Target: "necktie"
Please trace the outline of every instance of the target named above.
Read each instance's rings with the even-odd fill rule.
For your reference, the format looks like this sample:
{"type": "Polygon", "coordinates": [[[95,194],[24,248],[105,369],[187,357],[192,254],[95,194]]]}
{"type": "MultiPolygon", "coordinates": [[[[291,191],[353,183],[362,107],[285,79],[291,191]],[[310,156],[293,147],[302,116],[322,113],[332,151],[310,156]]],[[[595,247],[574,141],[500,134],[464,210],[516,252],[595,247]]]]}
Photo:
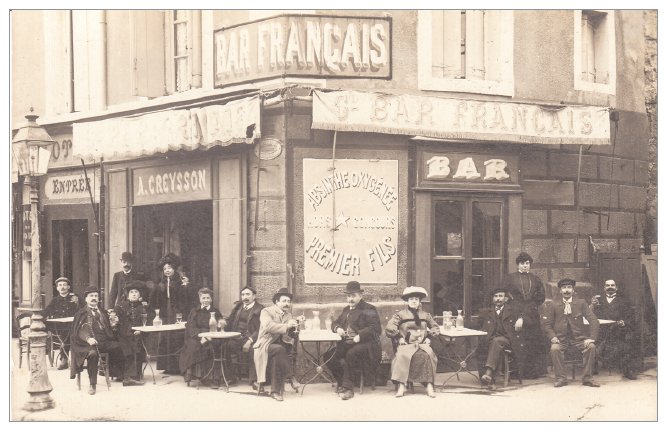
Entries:
{"type": "Polygon", "coordinates": [[[495,310],[498,316],[501,312],[503,307],[497,307],[496,305],[495,310]]]}
{"type": "Polygon", "coordinates": [[[571,315],[572,313],[571,309],[571,305],[570,301],[564,300],[565,307],[564,310],[564,314],[567,315],[571,315]]]}

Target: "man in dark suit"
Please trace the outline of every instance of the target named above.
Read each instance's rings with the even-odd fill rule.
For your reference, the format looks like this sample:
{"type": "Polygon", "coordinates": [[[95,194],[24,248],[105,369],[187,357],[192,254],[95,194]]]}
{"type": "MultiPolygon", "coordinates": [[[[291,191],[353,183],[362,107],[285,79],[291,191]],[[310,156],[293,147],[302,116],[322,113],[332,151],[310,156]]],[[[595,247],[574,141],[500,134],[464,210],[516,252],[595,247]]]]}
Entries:
{"type": "Polygon", "coordinates": [[[83,364],[86,359],[88,363],[87,367],[90,383],[89,394],[94,395],[96,391],[99,357],[99,353],[109,353],[109,367],[120,371],[111,374],[123,375],[123,386],[143,385],[143,383],[129,377],[130,371],[128,367],[133,366],[133,352],[124,350],[116,338],[116,332],[118,324],[118,320],[110,321],[106,311],[99,306],[99,292],[96,288],[91,286],[84,293],[84,298],[86,305],[75,314],[71,332],[71,347],[70,378],[74,379],[77,373],[81,371],[83,364]]]}
{"type": "MultiPolygon", "coordinates": [[[[252,345],[257,341],[259,331],[261,310],[265,307],[256,301],[256,289],[251,286],[245,286],[240,290],[241,301],[236,302],[228,319],[229,325],[224,329],[227,331],[240,332],[242,336],[238,339],[233,339],[229,340],[227,345],[228,363],[237,364],[238,360],[241,356],[246,356],[246,361],[249,366],[249,374],[248,378],[250,383],[256,382],[256,371],[254,367],[253,350],[252,345]]],[[[239,370],[233,367],[230,379],[230,383],[237,381],[239,377],[239,370]]]]}
{"type": "Polygon", "coordinates": [[[522,330],[524,319],[522,315],[523,311],[519,304],[513,301],[509,301],[508,289],[500,286],[492,291],[493,305],[492,309],[481,310],[480,317],[483,332],[487,332],[484,343],[480,343],[478,356],[480,364],[485,362],[485,372],[481,377],[481,381],[487,385],[491,390],[495,390],[494,377],[495,372],[502,362],[504,349],[510,349],[514,352],[514,356],[520,367],[522,360],[522,330]]]}
{"type": "Polygon", "coordinates": [[[600,387],[592,379],[592,368],[596,358],[596,348],[595,341],[598,337],[599,331],[599,321],[584,299],[573,298],[575,280],[569,279],[562,279],[557,283],[562,297],[546,304],[542,317],[544,330],[551,343],[550,353],[556,378],[555,387],[561,387],[568,384],[566,374],[564,359],[565,350],[574,347],[583,353],[583,375],[582,384],[591,387],[600,387]]]}
{"type": "Polygon", "coordinates": [[[635,369],[635,359],[636,355],[635,342],[635,322],[634,307],[630,299],[625,295],[618,293],[618,288],[614,279],[607,279],[604,284],[604,294],[601,298],[593,297],[592,302],[593,310],[596,316],[601,319],[614,320],[613,324],[602,326],[599,347],[599,356],[604,364],[619,366],[625,377],[631,380],[636,380],[635,369]]]}
{"type": "MultiPolygon", "coordinates": [[[[114,274],[109,294],[109,303],[106,308],[113,309],[117,305],[127,299],[126,296],[126,288],[131,282],[136,280],[144,282],[146,281],[145,276],[133,269],[134,260],[132,254],[129,252],[123,252],[121,258],[122,270],[115,273],[114,274]]],[[[144,297],[143,301],[149,301],[149,297],[144,297]]],[[[146,295],[150,292],[144,292],[146,295]]]]}
{"type": "MultiPolygon", "coordinates": [[[[44,316],[46,319],[72,317],[82,305],[78,296],[70,291],[71,287],[71,281],[66,277],[60,277],[54,281],[59,294],[53,298],[44,311],[44,316]]],[[[70,349],[69,334],[71,324],[67,323],[51,322],[46,322],[47,329],[55,336],[59,337],[63,342],[58,356],[59,362],[57,369],[62,370],[68,368],[68,357],[67,353],[70,349]]]]}
{"type": "Polygon", "coordinates": [[[358,281],[350,281],[346,286],[345,292],[348,304],[334,322],[331,329],[343,338],[337,345],[335,350],[329,350],[324,356],[327,365],[337,382],[337,392],[344,401],[354,397],[352,376],[356,372],[370,371],[365,375],[374,378],[374,371],[377,367],[381,359],[381,348],[379,338],[382,330],[378,313],[374,306],[364,301],[362,296],[363,292],[358,281]]]}

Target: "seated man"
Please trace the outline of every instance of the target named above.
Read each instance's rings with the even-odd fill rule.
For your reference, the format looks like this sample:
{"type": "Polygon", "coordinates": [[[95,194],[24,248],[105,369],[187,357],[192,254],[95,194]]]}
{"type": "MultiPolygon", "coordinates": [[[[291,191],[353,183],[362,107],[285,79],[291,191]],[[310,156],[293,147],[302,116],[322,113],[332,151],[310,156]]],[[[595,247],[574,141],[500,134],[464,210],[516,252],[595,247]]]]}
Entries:
{"type": "Polygon", "coordinates": [[[140,337],[141,332],[132,330],[132,326],[143,326],[143,314],[147,322],[152,322],[155,312],[142,302],[145,290],[145,283],[135,280],[125,285],[125,292],[123,292],[123,300],[117,304],[115,311],[119,322],[118,336],[118,340],[124,352],[131,352],[133,357],[126,369],[125,376],[135,380],[140,380],[143,363],[145,359],[145,352],[142,346],[140,337]]]}
{"type": "MultiPolygon", "coordinates": [[[[61,277],[55,280],[56,288],[59,294],[55,296],[46,308],[44,312],[44,319],[72,317],[82,305],[82,303],[77,295],[71,292],[71,281],[66,277],[61,277]]],[[[68,352],[70,348],[69,331],[71,327],[71,323],[46,322],[47,328],[50,332],[58,335],[63,342],[61,349],[57,357],[59,358],[58,370],[66,369],[68,366],[68,352]]]]}
{"type": "Polygon", "coordinates": [[[564,355],[566,350],[574,347],[583,353],[583,373],[582,384],[591,387],[600,387],[592,379],[592,369],[596,356],[596,347],[595,342],[599,332],[599,321],[584,299],[573,298],[575,281],[571,279],[562,279],[557,283],[562,297],[547,303],[544,308],[542,317],[543,329],[551,343],[550,355],[556,377],[555,388],[568,385],[564,362],[564,355]],[[588,325],[584,324],[583,317],[588,321],[588,325]]]}
{"type": "Polygon", "coordinates": [[[602,325],[599,349],[599,356],[603,363],[618,366],[626,379],[636,380],[635,370],[636,368],[635,361],[637,349],[634,328],[635,321],[633,304],[627,296],[619,293],[615,280],[609,279],[604,282],[605,295],[598,299],[596,297],[592,299],[593,313],[600,319],[615,320],[611,325],[602,325]]]}
{"type": "Polygon", "coordinates": [[[291,301],[293,296],[286,288],[282,288],[272,297],[274,304],[261,310],[260,319],[260,327],[257,340],[254,344],[254,361],[257,377],[257,382],[260,386],[267,381],[267,377],[270,375],[271,397],[278,401],[283,401],[284,382],[293,378],[293,371],[289,355],[294,347],[295,340],[294,336],[298,326],[298,321],[291,316],[291,301]]]}
{"type": "MultiPolygon", "coordinates": [[[[227,363],[234,364],[238,364],[240,357],[244,355],[247,363],[249,364],[249,381],[251,384],[256,381],[256,371],[254,367],[253,350],[252,346],[258,338],[260,323],[260,314],[264,306],[255,301],[256,289],[250,286],[245,286],[240,290],[241,301],[237,302],[232,310],[228,320],[229,324],[226,328],[227,331],[240,332],[241,338],[228,340],[227,349],[228,356],[227,363]]],[[[239,379],[239,371],[236,367],[232,367],[230,379],[231,384],[239,379]]]]}
{"type": "Polygon", "coordinates": [[[335,350],[330,350],[323,355],[327,365],[337,382],[337,392],[344,401],[354,397],[353,373],[362,373],[364,369],[374,371],[368,374],[372,377],[381,360],[381,347],[379,337],[381,333],[381,326],[378,312],[374,306],[364,301],[362,295],[363,291],[358,281],[350,281],[346,286],[345,292],[348,304],[334,322],[331,329],[343,338],[337,345],[335,350]]]}
{"type": "Polygon", "coordinates": [[[494,380],[496,371],[503,361],[503,352],[506,348],[513,350],[514,356],[520,367],[522,359],[522,347],[521,332],[524,321],[522,314],[522,310],[518,304],[509,300],[507,287],[499,287],[492,291],[493,308],[481,311],[479,319],[482,324],[482,330],[487,333],[485,341],[480,343],[478,351],[479,364],[485,363],[485,370],[480,367],[481,380],[492,390],[496,389],[494,380]]]}
{"type": "MultiPolygon", "coordinates": [[[[99,291],[94,287],[89,287],[84,293],[84,298],[86,305],[75,314],[71,332],[71,349],[70,378],[74,379],[81,370],[86,359],[90,385],[88,393],[93,396],[96,392],[96,388],[98,369],[99,353],[109,353],[109,367],[118,369],[127,373],[133,359],[130,355],[126,356],[120,344],[116,339],[115,331],[117,327],[117,320],[112,325],[105,310],[98,306],[99,302],[99,291]]],[[[143,385],[143,383],[127,377],[123,377],[123,386],[143,385]]]]}

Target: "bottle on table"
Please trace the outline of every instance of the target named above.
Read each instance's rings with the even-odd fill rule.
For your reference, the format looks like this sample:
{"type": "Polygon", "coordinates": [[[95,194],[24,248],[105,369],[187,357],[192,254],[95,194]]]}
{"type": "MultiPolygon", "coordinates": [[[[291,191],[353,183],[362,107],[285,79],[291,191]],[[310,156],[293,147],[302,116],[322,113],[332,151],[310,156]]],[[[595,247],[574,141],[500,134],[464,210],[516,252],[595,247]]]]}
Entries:
{"type": "Polygon", "coordinates": [[[159,314],[160,310],[159,309],[155,309],[156,315],[154,319],[153,320],[153,326],[158,327],[160,327],[162,324],[162,319],[161,319],[159,314]]]}
{"type": "Polygon", "coordinates": [[[210,312],[209,327],[209,331],[212,332],[217,332],[217,321],[215,317],[215,312],[210,312]]]}
{"type": "Polygon", "coordinates": [[[464,328],[464,319],[462,314],[463,312],[462,310],[458,310],[458,314],[456,318],[456,330],[463,330],[464,328]]]}

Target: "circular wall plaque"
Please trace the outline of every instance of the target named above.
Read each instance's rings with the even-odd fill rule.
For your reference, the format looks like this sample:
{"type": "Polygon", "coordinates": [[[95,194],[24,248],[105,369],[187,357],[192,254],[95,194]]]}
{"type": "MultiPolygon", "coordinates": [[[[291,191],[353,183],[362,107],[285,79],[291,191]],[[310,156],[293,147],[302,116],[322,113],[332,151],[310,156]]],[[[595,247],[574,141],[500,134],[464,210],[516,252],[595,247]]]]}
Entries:
{"type": "Polygon", "coordinates": [[[278,139],[270,138],[261,139],[255,146],[254,152],[257,157],[262,160],[270,160],[274,159],[280,155],[282,150],[282,143],[278,139]]]}

